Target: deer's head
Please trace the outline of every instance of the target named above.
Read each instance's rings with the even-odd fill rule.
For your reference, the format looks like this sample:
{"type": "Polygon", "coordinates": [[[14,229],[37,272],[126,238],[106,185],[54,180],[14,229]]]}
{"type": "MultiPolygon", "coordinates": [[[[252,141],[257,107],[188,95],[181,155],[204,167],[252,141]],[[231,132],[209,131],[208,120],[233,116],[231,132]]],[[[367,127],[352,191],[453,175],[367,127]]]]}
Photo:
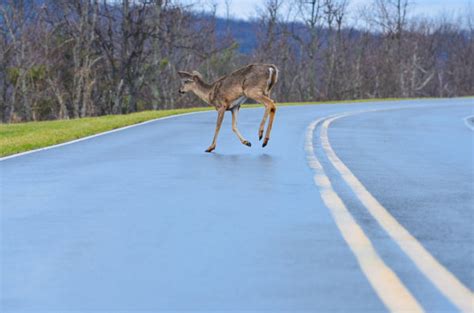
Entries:
{"type": "Polygon", "coordinates": [[[178,73],[181,79],[181,86],[179,89],[179,93],[183,94],[196,89],[197,85],[197,84],[201,79],[202,81],[202,77],[200,73],[196,71],[194,71],[191,73],[186,72],[182,71],[179,71],[178,73]]]}

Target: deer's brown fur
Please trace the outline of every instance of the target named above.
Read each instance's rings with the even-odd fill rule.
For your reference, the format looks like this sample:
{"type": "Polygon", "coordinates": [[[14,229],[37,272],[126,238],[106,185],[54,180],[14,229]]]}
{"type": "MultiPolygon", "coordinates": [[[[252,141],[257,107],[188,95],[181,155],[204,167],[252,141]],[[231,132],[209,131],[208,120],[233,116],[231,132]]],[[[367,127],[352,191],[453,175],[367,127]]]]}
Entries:
{"type": "Polygon", "coordinates": [[[250,64],[222,77],[210,84],[206,83],[203,79],[201,74],[195,71],[191,73],[185,72],[178,72],[182,80],[182,84],[179,93],[185,93],[190,91],[209,104],[214,105],[218,113],[218,115],[214,137],[212,143],[206,151],[211,153],[215,148],[218,135],[223,119],[225,111],[232,111],[232,128],[241,142],[247,146],[251,146],[250,142],[243,138],[237,127],[238,112],[241,104],[249,98],[261,103],[265,106],[265,112],[259,128],[259,140],[263,138],[264,128],[268,117],[270,117],[262,146],[265,147],[268,143],[276,110],[275,102],[270,97],[270,93],[278,78],[278,70],[276,66],[271,64],[250,64]]]}

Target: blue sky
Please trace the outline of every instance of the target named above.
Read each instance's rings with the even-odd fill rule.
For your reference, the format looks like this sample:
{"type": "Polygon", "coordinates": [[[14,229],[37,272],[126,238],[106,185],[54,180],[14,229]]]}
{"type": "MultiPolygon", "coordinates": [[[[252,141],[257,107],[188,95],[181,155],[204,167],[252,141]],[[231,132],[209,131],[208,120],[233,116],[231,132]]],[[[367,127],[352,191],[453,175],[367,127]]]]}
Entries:
{"type": "MultiPolygon", "coordinates": [[[[411,13],[413,15],[421,15],[435,17],[441,14],[456,15],[464,12],[470,7],[472,11],[474,0],[412,0],[411,13]]],[[[245,19],[255,17],[257,14],[256,8],[261,8],[265,2],[265,0],[228,0],[230,3],[230,11],[234,17],[245,19]]],[[[217,5],[217,12],[219,16],[225,16],[226,9],[225,8],[226,0],[183,0],[184,3],[194,3],[196,7],[205,8],[210,8],[213,4],[217,5]]],[[[350,12],[356,12],[359,7],[369,4],[372,0],[349,0],[350,5],[349,8],[350,12]]],[[[295,2],[292,0],[283,0],[289,3],[295,2]]]]}

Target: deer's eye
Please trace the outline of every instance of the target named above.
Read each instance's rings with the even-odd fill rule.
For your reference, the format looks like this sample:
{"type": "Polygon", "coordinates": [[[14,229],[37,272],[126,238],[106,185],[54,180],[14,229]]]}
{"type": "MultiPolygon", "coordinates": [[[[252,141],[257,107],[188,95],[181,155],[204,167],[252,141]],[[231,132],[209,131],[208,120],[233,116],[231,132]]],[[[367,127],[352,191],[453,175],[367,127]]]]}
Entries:
{"type": "Polygon", "coordinates": [[[188,84],[194,81],[191,80],[185,80],[184,83],[186,84],[188,84]]]}

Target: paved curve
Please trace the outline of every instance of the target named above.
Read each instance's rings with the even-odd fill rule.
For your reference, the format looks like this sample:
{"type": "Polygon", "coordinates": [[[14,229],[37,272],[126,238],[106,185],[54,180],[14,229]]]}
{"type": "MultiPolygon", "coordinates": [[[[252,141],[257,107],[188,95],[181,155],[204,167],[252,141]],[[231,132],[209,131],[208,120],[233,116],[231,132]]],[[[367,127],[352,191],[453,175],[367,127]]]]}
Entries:
{"type": "MultiPolygon", "coordinates": [[[[203,153],[212,138],[215,113],[202,113],[158,121],[65,146],[4,160],[0,164],[1,272],[0,311],[153,311],[193,310],[198,311],[305,311],[309,312],[386,311],[386,307],[369,283],[322,200],[306,158],[304,133],[311,121],[336,113],[384,108],[411,107],[407,110],[365,113],[335,120],[328,132],[335,151],[366,187],[429,252],[470,290],[474,289],[474,236],[470,225],[474,223],[473,162],[474,132],[465,125],[463,118],[473,114],[473,99],[454,99],[362,104],[289,107],[279,108],[270,145],[263,150],[256,142],[258,124],[263,112],[259,109],[242,110],[239,129],[255,145],[250,149],[240,144],[230,130],[230,115],[226,117],[215,154],[203,153]]],[[[451,312],[457,309],[419,270],[367,212],[331,165],[315,136],[315,150],[335,190],[372,242],[377,252],[425,310],[451,312]]]]}

